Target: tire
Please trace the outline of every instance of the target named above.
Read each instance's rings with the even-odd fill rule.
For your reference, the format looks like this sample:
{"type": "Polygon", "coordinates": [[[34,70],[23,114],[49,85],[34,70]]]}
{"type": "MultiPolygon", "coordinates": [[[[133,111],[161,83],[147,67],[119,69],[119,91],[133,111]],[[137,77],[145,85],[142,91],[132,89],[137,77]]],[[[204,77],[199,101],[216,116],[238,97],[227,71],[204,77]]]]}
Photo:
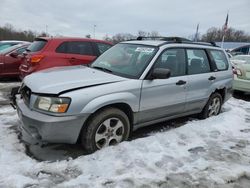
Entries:
{"type": "Polygon", "coordinates": [[[122,111],[116,108],[106,108],[106,109],[99,111],[93,115],[82,130],[81,139],[81,143],[87,153],[92,153],[98,150],[108,146],[117,144],[123,141],[128,139],[130,131],[130,123],[127,115],[122,111]]]}
{"type": "Polygon", "coordinates": [[[199,116],[201,119],[205,119],[209,117],[218,115],[220,113],[222,105],[222,98],[220,94],[218,93],[213,93],[210,97],[202,112],[199,115],[199,116]]]}

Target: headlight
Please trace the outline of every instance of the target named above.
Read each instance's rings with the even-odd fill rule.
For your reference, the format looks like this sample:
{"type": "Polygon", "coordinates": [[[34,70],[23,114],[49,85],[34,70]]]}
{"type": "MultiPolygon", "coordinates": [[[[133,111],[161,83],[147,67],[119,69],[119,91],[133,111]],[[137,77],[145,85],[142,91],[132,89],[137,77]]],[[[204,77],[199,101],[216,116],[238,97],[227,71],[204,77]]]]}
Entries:
{"type": "Polygon", "coordinates": [[[69,106],[71,100],[69,99],[71,98],[57,97],[50,97],[38,96],[38,97],[35,103],[34,107],[41,110],[57,113],[65,113],[67,110],[69,106]]]}

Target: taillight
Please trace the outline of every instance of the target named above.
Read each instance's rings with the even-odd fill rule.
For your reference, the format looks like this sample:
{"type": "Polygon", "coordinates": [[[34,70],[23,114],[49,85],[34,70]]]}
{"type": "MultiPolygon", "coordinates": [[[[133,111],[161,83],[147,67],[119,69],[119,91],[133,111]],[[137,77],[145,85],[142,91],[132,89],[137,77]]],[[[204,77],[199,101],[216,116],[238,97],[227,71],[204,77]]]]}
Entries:
{"type": "Polygon", "coordinates": [[[44,57],[44,55],[34,55],[30,58],[30,62],[33,63],[39,63],[44,57]]]}
{"type": "Polygon", "coordinates": [[[233,74],[234,74],[238,76],[242,76],[242,74],[241,70],[237,69],[234,68],[233,70],[233,74]]]}

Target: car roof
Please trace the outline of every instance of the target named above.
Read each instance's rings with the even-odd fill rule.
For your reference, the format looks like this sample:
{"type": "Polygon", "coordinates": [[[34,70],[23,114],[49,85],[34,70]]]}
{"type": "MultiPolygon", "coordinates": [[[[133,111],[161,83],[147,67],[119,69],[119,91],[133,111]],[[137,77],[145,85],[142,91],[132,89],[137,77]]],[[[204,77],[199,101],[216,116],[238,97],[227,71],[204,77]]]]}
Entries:
{"type": "Polygon", "coordinates": [[[25,43],[29,41],[25,41],[13,40],[1,40],[0,43],[25,43]]]}
{"type": "Polygon", "coordinates": [[[236,55],[232,57],[250,57],[250,55],[246,55],[242,54],[243,55],[236,55]]]}
{"type": "Polygon", "coordinates": [[[166,41],[158,40],[133,40],[129,41],[125,41],[120,43],[135,44],[148,45],[155,46],[159,46],[165,43],[166,43],[166,41]]]}
{"type": "Polygon", "coordinates": [[[47,40],[47,41],[51,40],[66,41],[87,41],[96,42],[100,42],[109,44],[113,45],[112,43],[107,41],[95,39],[88,38],[74,37],[38,37],[34,39],[37,40],[47,40]]]}

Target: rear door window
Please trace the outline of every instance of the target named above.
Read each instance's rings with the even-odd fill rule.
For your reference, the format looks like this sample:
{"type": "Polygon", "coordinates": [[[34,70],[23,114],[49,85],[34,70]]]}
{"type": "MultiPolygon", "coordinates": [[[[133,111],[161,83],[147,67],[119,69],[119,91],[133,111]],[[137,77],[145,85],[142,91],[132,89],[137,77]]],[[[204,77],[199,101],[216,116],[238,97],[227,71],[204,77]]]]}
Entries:
{"type": "Polygon", "coordinates": [[[47,43],[49,41],[45,40],[35,40],[27,49],[27,51],[32,52],[37,52],[42,50],[47,43]]]}
{"type": "Polygon", "coordinates": [[[92,46],[89,42],[73,41],[71,42],[63,42],[56,50],[57,53],[64,53],[71,54],[88,55],[92,56],[94,55],[92,46]]]}
{"type": "Polygon", "coordinates": [[[221,52],[223,51],[215,50],[211,50],[210,52],[213,59],[216,65],[218,71],[219,70],[227,70],[229,65],[228,64],[228,63],[225,53],[221,52]]]}
{"type": "Polygon", "coordinates": [[[188,65],[188,73],[189,75],[196,74],[206,73],[211,72],[209,61],[206,53],[205,50],[199,49],[187,49],[188,65]]]}

